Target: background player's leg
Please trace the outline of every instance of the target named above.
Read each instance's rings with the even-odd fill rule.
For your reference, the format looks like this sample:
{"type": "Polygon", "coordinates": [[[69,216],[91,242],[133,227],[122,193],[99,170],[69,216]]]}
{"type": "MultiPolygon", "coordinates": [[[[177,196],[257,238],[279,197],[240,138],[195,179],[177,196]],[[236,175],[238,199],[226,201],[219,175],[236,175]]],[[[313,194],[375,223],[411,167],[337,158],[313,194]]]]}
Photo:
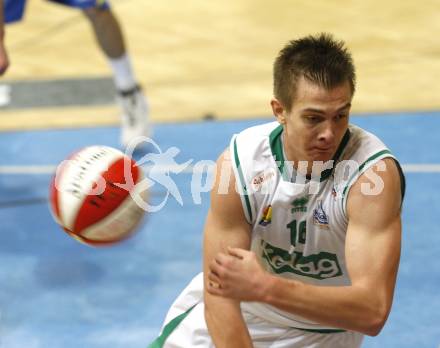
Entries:
{"type": "Polygon", "coordinates": [[[129,143],[129,141],[138,136],[149,136],[149,128],[147,120],[148,116],[148,108],[146,100],[141,89],[137,83],[126,48],[121,28],[118,21],[112,12],[108,7],[92,7],[82,10],[90,21],[92,26],[99,46],[106,56],[112,69],[115,83],[118,93],[118,99],[122,109],[122,125],[121,142],[124,147],[129,143]]]}
{"type": "Polygon", "coordinates": [[[84,9],[85,14],[90,21],[99,45],[108,58],[113,59],[119,58],[125,54],[125,44],[121,28],[118,21],[109,8],[93,7],[84,9]]]}
{"type": "Polygon", "coordinates": [[[3,9],[3,5],[1,1],[0,2],[0,75],[2,75],[7,68],[9,64],[8,54],[4,45],[4,22],[3,9]]]}
{"type": "Polygon", "coordinates": [[[5,46],[5,34],[4,25],[7,23],[12,23],[21,20],[23,16],[26,3],[26,0],[4,0],[0,2],[0,75],[2,75],[7,69],[9,65],[9,59],[7,50],[5,46]]]}

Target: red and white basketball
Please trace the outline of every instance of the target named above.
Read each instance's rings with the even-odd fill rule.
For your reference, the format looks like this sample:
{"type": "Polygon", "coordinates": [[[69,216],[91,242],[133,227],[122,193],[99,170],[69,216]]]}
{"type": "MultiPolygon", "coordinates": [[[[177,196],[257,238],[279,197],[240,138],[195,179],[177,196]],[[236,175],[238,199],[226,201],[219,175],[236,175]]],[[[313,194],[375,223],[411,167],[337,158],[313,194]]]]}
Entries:
{"type": "Polygon", "coordinates": [[[147,191],[141,192],[138,184],[143,178],[141,169],[137,166],[135,161],[116,149],[105,146],[91,146],[82,149],[71,156],[60,164],[50,186],[50,206],[52,214],[57,223],[71,236],[88,245],[96,246],[113,244],[126,238],[133,233],[140,222],[145,212],[133,199],[134,195],[146,199],[147,191]]]}

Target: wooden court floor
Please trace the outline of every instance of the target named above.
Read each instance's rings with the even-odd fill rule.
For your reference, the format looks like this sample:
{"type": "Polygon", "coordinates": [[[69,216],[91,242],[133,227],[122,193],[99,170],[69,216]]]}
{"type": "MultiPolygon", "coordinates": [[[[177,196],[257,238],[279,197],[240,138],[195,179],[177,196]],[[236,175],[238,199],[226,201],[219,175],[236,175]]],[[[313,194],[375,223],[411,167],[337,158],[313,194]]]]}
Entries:
{"type": "MultiPolygon", "coordinates": [[[[440,4],[433,0],[418,2],[414,1],[344,0],[337,1],[321,0],[314,1],[274,0],[227,0],[215,2],[196,0],[181,1],[113,0],[112,5],[122,24],[138,77],[146,89],[151,105],[151,117],[156,122],[196,120],[207,114],[214,114],[220,119],[235,119],[270,115],[269,102],[272,93],[271,70],[273,60],[280,48],[289,40],[307,34],[326,31],[347,42],[353,53],[358,72],[358,91],[354,101],[354,112],[412,111],[440,110],[439,86],[440,66],[440,4]]],[[[7,27],[6,40],[12,64],[7,74],[0,82],[73,78],[105,77],[110,75],[107,63],[96,47],[90,28],[85,18],[77,11],[40,0],[30,0],[24,21],[7,27]]],[[[41,108],[29,110],[0,111],[0,126],[2,130],[118,124],[118,110],[114,104],[90,107],[41,108]]]]}

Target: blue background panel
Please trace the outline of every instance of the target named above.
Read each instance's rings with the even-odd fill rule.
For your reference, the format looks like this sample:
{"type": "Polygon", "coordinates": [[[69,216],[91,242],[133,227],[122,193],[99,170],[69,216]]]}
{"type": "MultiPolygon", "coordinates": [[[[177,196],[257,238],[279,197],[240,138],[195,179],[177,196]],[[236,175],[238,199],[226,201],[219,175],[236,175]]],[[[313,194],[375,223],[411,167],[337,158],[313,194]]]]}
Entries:
{"type": "MultiPolygon", "coordinates": [[[[123,243],[108,248],[93,248],[80,244],[65,234],[54,222],[48,210],[47,195],[51,174],[3,173],[0,179],[0,346],[15,348],[63,347],[112,348],[145,347],[158,334],[167,309],[182,289],[201,269],[202,233],[209,197],[207,193],[202,194],[201,204],[194,203],[191,191],[191,173],[172,175],[182,196],[183,206],[170,196],[163,209],[156,213],[148,214],[137,234],[123,243]]],[[[407,173],[407,192],[403,213],[403,239],[402,256],[392,312],[384,329],[378,337],[366,338],[363,347],[436,348],[440,345],[440,284],[439,269],[440,239],[436,219],[440,214],[438,199],[440,192],[440,172],[407,173]]],[[[118,129],[110,127],[67,130],[4,133],[0,139],[1,148],[0,169],[9,166],[38,166],[55,165],[79,148],[97,143],[117,147],[118,129]]],[[[440,113],[408,114],[394,115],[364,115],[353,117],[352,122],[376,134],[386,142],[403,164],[440,164],[440,141],[435,130],[440,129],[440,113]]],[[[251,125],[260,124],[261,120],[230,122],[215,122],[157,125],[155,131],[155,140],[163,152],[174,145],[181,150],[176,159],[179,164],[187,161],[214,160],[228,144],[231,135],[251,125]]],[[[165,196],[165,189],[156,183],[151,189],[154,202],[160,202],[165,196]]]]}

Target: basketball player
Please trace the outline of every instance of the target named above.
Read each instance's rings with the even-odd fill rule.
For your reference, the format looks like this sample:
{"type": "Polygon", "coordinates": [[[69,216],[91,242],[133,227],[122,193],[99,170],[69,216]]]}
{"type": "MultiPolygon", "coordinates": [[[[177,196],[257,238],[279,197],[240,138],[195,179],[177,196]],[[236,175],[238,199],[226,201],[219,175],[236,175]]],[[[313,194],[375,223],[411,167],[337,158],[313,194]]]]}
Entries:
{"type": "Polygon", "coordinates": [[[199,347],[236,348],[257,347],[286,348],[359,348],[365,334],[375,336],[380,332],[390,312],[400,255],[401,227],[401,207],[404,190],[404,179],[398,162],[381,140],[372,134],[349,123],[349,115],[355,88],[355,70],[351,56],[342,42],[335,41],[328,33],[292,41],[282,49],[274,64],[274,95],[271,106],[277,121],[247,129],[233,137],[229,148],[218,158],[216,182],[211,193],[211,206],[207,216],[204,234],[204,272],[196,277],[177,299],[168,313],[161,335],[150,347],[199,347]],[[228,181],[228,170],[234,172],[228,181]]]}
{"type": "MultiPolygon", "coordinates": [[[[82,11],[90,21],[99,46],[107,58],[112,69],[114,81],[118,94],[118,100],[122,110],[122,122],[121,142],[123,146],[126,146],[130,140],[137,136],[149,136],[148,113],[148,108],[146,100],[132,70],[130,59],[126,51],[125,45],[120,25],[112,12],[108,3],[104,0],[50,0],[50,1],[72,7],[81,9],[82,11]]],[[[9,64],[7,53],[4,44],[4,36],[3,23],[9,23],[19,21],[23,16],[26,0],[0,0],[1,9],[3,12],[0,16],[0,75],[5,72],[9,64]]]]}

